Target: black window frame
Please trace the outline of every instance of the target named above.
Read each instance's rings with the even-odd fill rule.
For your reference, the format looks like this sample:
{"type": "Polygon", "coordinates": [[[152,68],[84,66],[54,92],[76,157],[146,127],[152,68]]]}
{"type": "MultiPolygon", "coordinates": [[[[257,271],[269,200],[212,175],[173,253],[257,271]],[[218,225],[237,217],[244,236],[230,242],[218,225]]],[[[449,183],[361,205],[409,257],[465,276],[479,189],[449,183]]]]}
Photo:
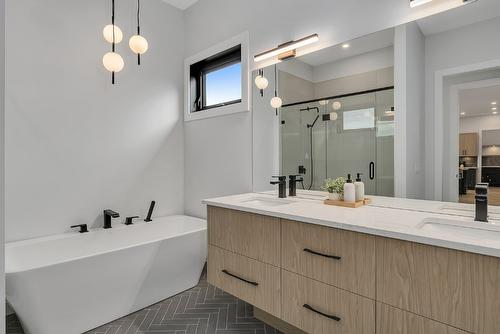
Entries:
{"type": "MultiPolygon", "coordinates": [[[[190,77],[191,101],[190,112],[193,113],[235,104],[243,102],[241,98],[236,100],[228,101],[213,105],[206,105],[206,75],[210,73],[238,63],[242,64],[242,44],[237,45],[198,62],[190,65],[190,77]]],[[[240,95],[243,96],[243,90],[240,95]]],[[[242,72],[240,76],[244,76],[242,72]]]]}

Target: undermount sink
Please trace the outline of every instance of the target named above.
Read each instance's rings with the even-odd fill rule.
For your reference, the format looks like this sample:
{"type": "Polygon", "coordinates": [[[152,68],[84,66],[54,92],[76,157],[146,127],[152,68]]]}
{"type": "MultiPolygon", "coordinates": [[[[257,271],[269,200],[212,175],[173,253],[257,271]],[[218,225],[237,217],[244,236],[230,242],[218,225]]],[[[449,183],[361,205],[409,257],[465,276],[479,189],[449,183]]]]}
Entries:
{"type": "Polygon", "coordinates": [[[255,197],[257,198],[254,198],[242,201],[241,203],[252,205],[256,205],[272,207],[280,206],[290,204],[294,202],[288,200],[275,198],[255,197]]]}
{"type": "Polygon", "coordinates": [[[487,223],[483,222],[478,222],[471,219],[469,220],[458,220],[433,217],[429,217],[424,219],[417,227],[418,229],[435,233],[440,235],[447,234],[455,235],[468,238],[479,239],[489,239],[500,240],[500,221],[490,222],[487,223]]]}

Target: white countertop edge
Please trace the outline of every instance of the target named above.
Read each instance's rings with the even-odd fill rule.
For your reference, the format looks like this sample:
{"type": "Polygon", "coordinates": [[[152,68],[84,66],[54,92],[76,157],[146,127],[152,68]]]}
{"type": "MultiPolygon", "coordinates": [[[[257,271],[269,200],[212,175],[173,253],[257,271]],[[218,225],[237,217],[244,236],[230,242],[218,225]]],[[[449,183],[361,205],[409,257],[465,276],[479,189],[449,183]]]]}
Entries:
{"type": "Polygon", "coordinates": [[[484,255],[495,257],[500,257],[500,249],[461,242],[441,239],[433,237],[414,234],[410,233],[398,232],[380,228],[368,227],[360,225],[355,225],[328,220],[316,219],[304,216],[300,216],[267,210],[218,202],[210,199],[201,201],[203,204],[218,207],[269,216],[301,222],[345,230],[373,235],[418,243],[428,245],[435,246],[484,255]]]}

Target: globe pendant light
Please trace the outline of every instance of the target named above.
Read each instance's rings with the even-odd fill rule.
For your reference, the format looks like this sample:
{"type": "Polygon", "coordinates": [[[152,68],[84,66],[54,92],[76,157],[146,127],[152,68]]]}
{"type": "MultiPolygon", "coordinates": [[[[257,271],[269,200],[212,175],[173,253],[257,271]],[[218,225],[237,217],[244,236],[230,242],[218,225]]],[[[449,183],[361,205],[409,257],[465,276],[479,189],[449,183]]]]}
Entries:
{"type": "MultiPolygon", "coordinates": [[[[112,0],[112,4],[111,31],[111,38],[112,50],[104,55],[102,61],[105,68],[112,73],[112,84],[115,84],[115,73],[119,72],[123,69],[124,65],[123,58],[119,54],[115,52],[115,48],[117,39],[117,33],[118,29],[115,25],[115,2],[116,1],[112,0]]],[[[105,26],[103,33],[107,30],[105,26]]],[[[105,36],[106,39],[106,33],[105,36]]]]}
{"type": "Polygon", "coordinates": [[[259,69],[259,73],[256,77],[255,79],[255,83],[260,92],[261,97],[263,96],[264,90],[265,89],[267,88],[269,84],[268,79],[264,77],[264,74],[263,69],[259,69]]]}
{"type": "Polygon", "coordinates": [[[277,96],[278,78],[277,71],[277,67],[275,64],[275,90],[274,94],[275,96],[271,99],[270,103],[273,109],[274,107],[276,114],[276,116],[278,116],[278,108],[280,108],[281,107],[283,103],[281,98],[277,96]]]}
{"type": "Polygon", "coordinates": [[[141,64],[141,60],[140,56],[145,53],[148,49],[148,41],[144,37],[140,35],[140,0],[137,0],[137,34],[132,36],[129,41],[129,46],[132,51],[136,54],[137,54],[138,64],[139,65],[141,64]]]}
{"type": "Polygon", "coordinates": [[[114,34],[114,39],[116,44],[117,44],[121,42],[123,38],[123,34],[121,29],[117,26],[115,25],[109,24],[104,27],[103,32],[103,36],[106,41],[110,43],[113,43],[113,36],[114,34]]]}

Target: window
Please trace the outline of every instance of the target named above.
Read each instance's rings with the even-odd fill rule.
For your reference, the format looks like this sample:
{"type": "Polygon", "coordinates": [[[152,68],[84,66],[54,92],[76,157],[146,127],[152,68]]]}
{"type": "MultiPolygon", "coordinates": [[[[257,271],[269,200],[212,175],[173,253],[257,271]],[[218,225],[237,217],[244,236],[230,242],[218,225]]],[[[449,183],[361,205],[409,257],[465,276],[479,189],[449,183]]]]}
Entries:
{"type": "Polygon", "coordinates": [[[349,111],[345,111],[343,114],[343,129],[347,130],[370,129],[375,127],[375,108],[370,108],[368,109],[364,109],[349,111]]]}
{"type": "Polygon", "coordinates": [[[242,91],[241,78],[242,74],[241,65],[241,44],[230,49],[191,65],[190,67],[191,87],[193,94],[191,100],[191,112],[197,112],[209,109],[241,102],[241,95],[242,91]]]}
{"type": "Polygon", "coordinates": [[[212,117],[221,116],[250,110],[249,99],[249,76],[248,33],[243,33],[186,59],[184,68],[185,86],[185,121],[189,121],[212,117]]]}

